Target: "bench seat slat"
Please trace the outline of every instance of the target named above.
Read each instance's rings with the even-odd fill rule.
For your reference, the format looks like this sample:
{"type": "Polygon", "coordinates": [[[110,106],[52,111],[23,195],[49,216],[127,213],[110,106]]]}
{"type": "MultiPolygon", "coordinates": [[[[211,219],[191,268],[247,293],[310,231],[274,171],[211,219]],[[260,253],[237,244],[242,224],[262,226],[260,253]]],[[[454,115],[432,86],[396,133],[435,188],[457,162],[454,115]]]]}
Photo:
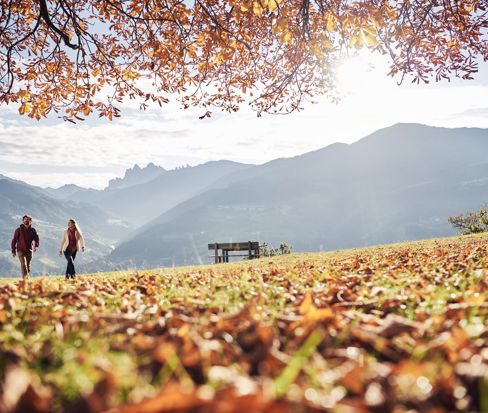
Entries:
{"type": "Polygon", "coordinates": [[[258,249],[259,247],[259,242],[237,242],[233,243],[216,243],[208,244],[208,249],[211,250],[215,250],[217,245],[219,249],[231,251],[239,251],[253,249],[258,249]]]}

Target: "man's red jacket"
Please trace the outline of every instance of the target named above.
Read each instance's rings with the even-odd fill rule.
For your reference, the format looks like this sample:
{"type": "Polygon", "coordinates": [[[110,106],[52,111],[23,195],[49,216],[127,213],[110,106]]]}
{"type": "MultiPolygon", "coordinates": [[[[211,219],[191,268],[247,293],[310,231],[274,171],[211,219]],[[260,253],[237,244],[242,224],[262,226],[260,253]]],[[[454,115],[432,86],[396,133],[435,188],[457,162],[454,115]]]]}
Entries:
{"type": "Polygon", "coordinates": [[[34,241],[35,247],[38,248],[39,246],[39,238],[37,233],[35,229],[30,226],[26,226],[22,223],[15,231],[11,244],[11,248],[13,253],[17,251],[22,252],[32,252],[32,245],[34,241]]]}

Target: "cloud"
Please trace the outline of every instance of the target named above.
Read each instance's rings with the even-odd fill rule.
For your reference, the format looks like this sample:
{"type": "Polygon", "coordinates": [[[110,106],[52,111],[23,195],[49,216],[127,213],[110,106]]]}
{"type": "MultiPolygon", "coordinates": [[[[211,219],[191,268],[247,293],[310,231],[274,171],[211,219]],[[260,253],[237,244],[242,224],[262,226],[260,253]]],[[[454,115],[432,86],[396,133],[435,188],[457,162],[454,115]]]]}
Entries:
{"type": "Polygon", "coordinates": [[[472,117],[477,118],[481,117],[488,118],[488,107],[477,107],[479,108],[475,108],[464,111],[456,114],[456,117],[464,117],[468,118],[472,117]]]}
{"type": "Polygon", "coordinates": [[[8,142],[0,141],[0,148],[1,152],[5,153],[9,151],[14,152],[12,153],[17,153],[21,152],[25,145],[13,142],[8,142]]]}
{"type": "MultiPolygon", "coordinates": [[[[189,135],[190,131],[186,129],[182,129],[180,130],[167,130],[161,132],[162,137],[172,139],[179,139],[189,135]]],[[[134,138],[142,140],[150,140],[154,132],[155,131],[147,128],[142,129],[138,129],[135,133],[134,138]]]]}
{"type": "MultiPolygon", "coordinates": [[[[0,173],[15,172],[15,177],[43,186],[73,182],[85,186],[104,187],[110,178],[123,175],[125,169],[136,164],[145,165],[151,161],[168,169],[185,164],[195,165],[206,161],[224,159],[257,164],[281,157],[289,157],[321,148],[337,141],[351,143],[381,128],[399,122],[417,122],[436,126],[455,127],[465,126],[488,127],[488,83],[457,82],[429,85],[397,85],[395,80],[386,77],[385,62],[379,60],[372,63],[368,55],[345,67],[338,77],[339,92],[343,96],[339,104],[330,103],[326,98],[319,98],[316,105],[306,103],[304,111],[285,116],[265,115],[259,118],[247,106],[232,115],[215,111],[211,118],[197,119],[203,110],[197,108],[182,110],[177,103],[140,111],[132,101],[122,105],[122,117],[111,122],[93,117],[76,125],[62,122],[55,118],[38,122],[20,116],[12,106],[0,108],[0,173]]],[[[488,71],[486,63],[481,70],[488,71]]]]}

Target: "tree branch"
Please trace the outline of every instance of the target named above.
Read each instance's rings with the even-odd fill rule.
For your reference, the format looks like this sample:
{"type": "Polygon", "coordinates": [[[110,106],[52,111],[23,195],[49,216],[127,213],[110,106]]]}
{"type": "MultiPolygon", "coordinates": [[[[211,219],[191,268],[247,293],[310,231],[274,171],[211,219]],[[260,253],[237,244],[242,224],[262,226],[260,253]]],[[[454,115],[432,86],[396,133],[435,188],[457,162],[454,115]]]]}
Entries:
{"type": "Polygon", "coordinates": [[[70,42],[68,35],[55,26],[50,17],[49,14],[46,2],[46,0],[39,0],[40,6],[40,14],[41,18],[45,21],[48,27],[60,36],[63,40],[66,46],[70,47],[72,49],[76,49],[80,46],[74,44],[70,42]]]}

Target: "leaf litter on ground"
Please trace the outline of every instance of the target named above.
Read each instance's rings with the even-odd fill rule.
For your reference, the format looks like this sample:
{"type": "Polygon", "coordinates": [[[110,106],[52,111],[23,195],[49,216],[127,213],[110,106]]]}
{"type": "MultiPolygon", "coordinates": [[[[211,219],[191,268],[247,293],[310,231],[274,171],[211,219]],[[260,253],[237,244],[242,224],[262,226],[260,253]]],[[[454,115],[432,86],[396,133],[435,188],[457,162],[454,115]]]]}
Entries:
{"type": "Polygon", "coordinates": [[[70,283],[58,277],[35,278],[25,282],[8,280],[0,284],[0,413],[86,412],[90,413],[237,412],[461,412],[488,411],[488,235],[478,235],[315,254],[300,254],[227,264],[82,276],[70,283]]]}

